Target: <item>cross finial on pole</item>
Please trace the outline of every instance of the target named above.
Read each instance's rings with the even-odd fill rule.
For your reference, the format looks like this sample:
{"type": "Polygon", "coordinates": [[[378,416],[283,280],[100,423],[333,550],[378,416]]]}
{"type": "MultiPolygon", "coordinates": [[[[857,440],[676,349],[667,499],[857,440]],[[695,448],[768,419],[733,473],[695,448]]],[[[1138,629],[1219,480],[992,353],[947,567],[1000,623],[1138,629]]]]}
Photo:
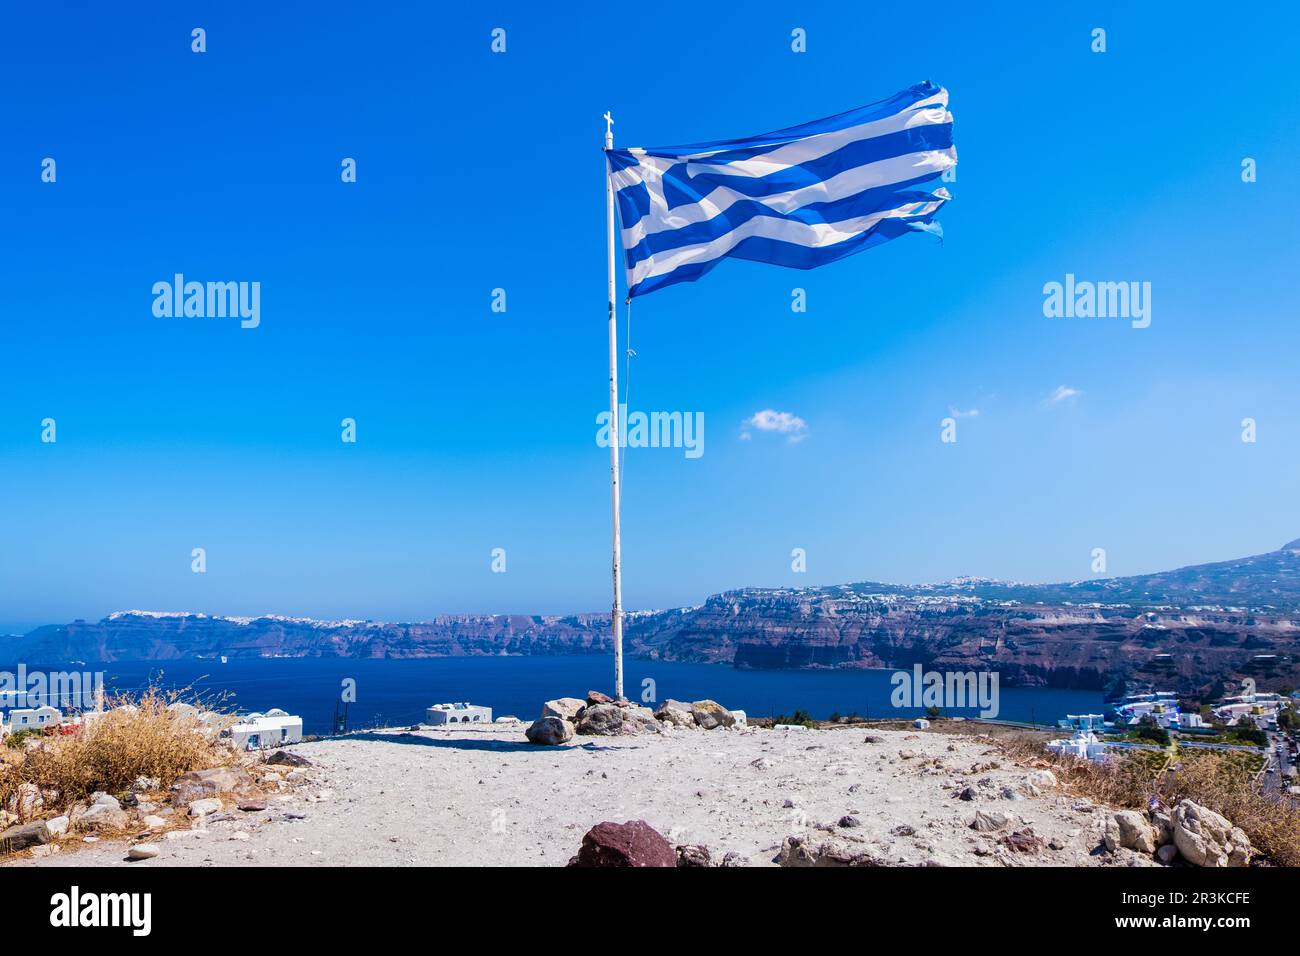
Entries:
{"type": "Polygon", "coordinates": [[[607,124],[606,141],[605,149],[612,149],[613,144],[612,127],[614,122],[610,112],[606,111],[603,116],[607,124]]]}

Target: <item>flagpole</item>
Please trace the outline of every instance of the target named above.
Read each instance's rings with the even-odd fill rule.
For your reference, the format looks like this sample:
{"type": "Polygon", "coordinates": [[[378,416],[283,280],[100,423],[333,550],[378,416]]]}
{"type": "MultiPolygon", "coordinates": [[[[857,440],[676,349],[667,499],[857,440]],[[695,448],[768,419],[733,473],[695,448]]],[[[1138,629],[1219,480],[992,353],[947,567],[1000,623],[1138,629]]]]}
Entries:
{"type": "MultiPolygon", "coordinates": [[[[614,211],[613,190],[607,156],[606,181],[608,280],[609,394],[611,415],[610,424],[610,455],[612,502],[612,568],[613,590],[612,624],[615,658],[614,697],[623,700],[623,655],[622,644],[623,622],[621,567],[619,447],[621,430],[617,390],[617,352],[614,211]]],[[[605,151],[613,149],[612,117],[607,111],[603,117],[606,121],[605,151]]]]}

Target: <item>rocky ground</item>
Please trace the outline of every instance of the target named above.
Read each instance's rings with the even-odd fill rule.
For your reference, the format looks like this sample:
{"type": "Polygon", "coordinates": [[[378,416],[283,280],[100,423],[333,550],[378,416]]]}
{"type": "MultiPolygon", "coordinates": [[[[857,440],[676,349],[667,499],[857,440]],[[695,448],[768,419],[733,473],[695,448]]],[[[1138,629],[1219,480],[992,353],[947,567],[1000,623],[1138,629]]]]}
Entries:
{"type": "MultiPolygon", "coordinates": [[[[103,835],[88,844],[78,831],[12,858],[9,865],[195,866],[210,865],[563,865],[576,854],[586,832],[601,821],[645,820],[674,844],[704,844],[715,864],[771,865],[782,855],[789,863],[808,862],[811,848],[829,844],[860,859],[887,865],[1036,866],[1153,865],[1151,854],[1103,847],[1109,812],[1063,793],[1048,773],[1012,763],[980,736],[913,730],[668,729],[662,733],[607,737],[575,737],[555,747],[526,743],[523,724],[460,729],[378,731],[291,747],[312,763],[289,780],[274,781],[263,809],[239,810],[229,795],[202,817],[178,811],[149,836],[125,840],[103,835]],[[158,850],[149,860],[127,861],[128,849],[143,838],[158,850]]],[[[267,768],[283,778],[289,768],[267,768]]]]}

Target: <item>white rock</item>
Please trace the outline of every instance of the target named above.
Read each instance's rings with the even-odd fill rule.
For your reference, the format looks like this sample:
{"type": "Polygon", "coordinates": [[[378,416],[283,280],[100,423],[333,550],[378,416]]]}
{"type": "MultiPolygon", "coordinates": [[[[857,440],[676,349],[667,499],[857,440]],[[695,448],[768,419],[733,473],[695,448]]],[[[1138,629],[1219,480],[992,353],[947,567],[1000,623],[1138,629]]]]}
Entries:
{"type": "Polygon", "coordinates": [[[570,697],[565,697],[546,701],[543,706],[540,717],[555,717],[571,723],[575,722],[578,711],[586,706],[586,700],[570,697]]]}
{"type": "Polygon", "coordinates": [[[1193,865],[1207,867],[1242,867],[1248,865],[1252,854],[1252,847],[1246,834],[1221,815],[1190,800],[1183,799],[1173,811],[1174,844],[1185,860],[1193,865]]]}
{"type": "Polygon", "coordinates": [[[62,835],[68,832],[69,824],[69,816],[62,815],[45,821],[47,828],[51,835],[62,835]]]}
{"type": "Polygon", "coordinates": [[[1115,852],[1119,847],[1149,854],[1155,852],[1157,844],[1157,832],[1141,814],[1132,810],[1122,810],[1116,812],[1107,818],[1104,823],[1103,840],[1108,850],[1115,852]]]}
{"type": "Polygon", "coordinates": [[[1013,818],[1010,814],[1003,811],[995,810],[991,811],[979,810],[970,824],[970,828],[980,832],[991,832],[1003,829],[1013,823],[1013,818]]]}
{"type": "Polygon", "coordinates": [[[166,825],[166,820],[159,816],[151,814],[143,817],[141,823],[145,826],[151,829],[160,829],[166,825]]]}
{"type": "Polygon", "coordinates": [[[8,812],[24,820],[34,817],[44,808],[44,799],[38,786],[28,782],[24,782],[19,784],[6,803],[5,808],[8,812]]]}
{"type": "Polygon", "coordinates": [[[1026,782],[1038,788],[1045,789],[1053,788],[1058,785],[1058,781],[1054,773],[1049,770],[1037,770],[1029,774],[1026,778],[1026,782]]]}
{"type": "Polygon", "coordinates": [[[200,817],[215,812],[220,811],[222,807],[222,803],[219,799],[213,798],[205,798],[190,802],[188,806],[190,815],[200,817]]]}
{"type": "Polygon", "coordinates": [[[141,843],[133,846],[128,850],[128,858],[134,860],[139,860],[150,859],[156,857],[161,853],[160,849],[156,844],[146,843],[141,843]]]}

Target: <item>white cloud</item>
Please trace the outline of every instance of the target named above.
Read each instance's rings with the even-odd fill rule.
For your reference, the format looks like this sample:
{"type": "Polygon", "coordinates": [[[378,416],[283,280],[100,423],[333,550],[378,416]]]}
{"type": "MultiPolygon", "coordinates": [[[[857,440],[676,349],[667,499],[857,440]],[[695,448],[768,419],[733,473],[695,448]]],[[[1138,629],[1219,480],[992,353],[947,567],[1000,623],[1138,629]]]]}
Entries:
{"type": "Polygon", "coordinates": [[[1047,397],[1047,403],[1053,405],[1080,396],[1083,391],[1064,385],[1060,385],[1047,397]]]}
{"type": "Polygon", "coordinates": [[[980,413],[978,408],[974,408],[967,410],[962,410],[949,406],[950,415],[954,418],[967,418],[978,417],[980,413]]]}
{"type": "Polygon", "coordinates": [[[740,436],[741,440],[750,440],[751,434],[750,429],[787,435],[790,442],[799,442],[807,435],[807,424],[805,420],[791,413],[778,411],[771,409],[760,410],[743,422],[740,436]]]}

